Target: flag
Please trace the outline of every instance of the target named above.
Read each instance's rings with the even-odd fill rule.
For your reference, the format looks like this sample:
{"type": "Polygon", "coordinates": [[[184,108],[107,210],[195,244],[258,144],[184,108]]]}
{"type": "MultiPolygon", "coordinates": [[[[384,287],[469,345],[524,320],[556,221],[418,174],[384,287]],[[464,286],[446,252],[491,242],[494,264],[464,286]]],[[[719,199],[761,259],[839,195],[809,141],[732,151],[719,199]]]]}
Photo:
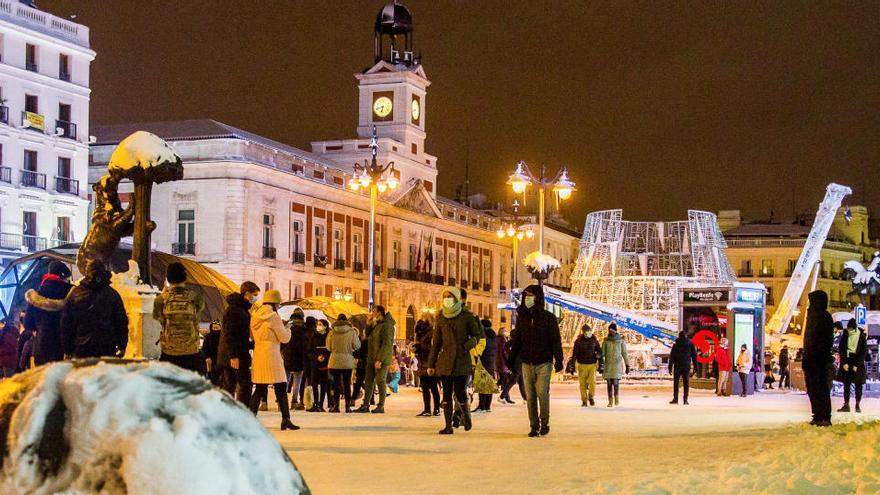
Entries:
{"type": "Polygon", "coordinates": [[[422,236],[420,232],[419,246],[418,247],[417,258],[415,267],[415,271],[418,273],[421,272],[422,249],[422,236]]]}
{"type": "Polygon", "coordinates": [[[433,233],[429,238],[428,246],[426,252],[426,272],[431,274],[433,267],[433,233]]]}

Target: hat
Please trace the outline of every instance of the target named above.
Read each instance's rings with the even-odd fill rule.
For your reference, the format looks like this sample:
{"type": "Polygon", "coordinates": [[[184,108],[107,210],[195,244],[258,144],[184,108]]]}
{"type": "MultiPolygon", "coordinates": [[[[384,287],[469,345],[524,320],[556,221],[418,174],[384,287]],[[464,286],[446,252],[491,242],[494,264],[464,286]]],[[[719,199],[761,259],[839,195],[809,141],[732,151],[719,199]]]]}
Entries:
{"type": "Polygon", "coordinates": [[[273,289],[265,292],[262,303],[266,304],[269,303],[279,304],[282,302],[281,293],[277,290],[273,289]]]}
{"type": "Polygon", "coordinates": [[[608,330],[612,330],[616,331],[617,330],[617,326],[616,323],[613,322],[609,324],[608,329],[608,330]]]}
{"type": "Polygon", "coordinates": [[[71,276],[71,272],[65,263],[57,260],[51,262],[48,269],[48,273],[59,277],[63,279],[69,278],[71,276]]]}

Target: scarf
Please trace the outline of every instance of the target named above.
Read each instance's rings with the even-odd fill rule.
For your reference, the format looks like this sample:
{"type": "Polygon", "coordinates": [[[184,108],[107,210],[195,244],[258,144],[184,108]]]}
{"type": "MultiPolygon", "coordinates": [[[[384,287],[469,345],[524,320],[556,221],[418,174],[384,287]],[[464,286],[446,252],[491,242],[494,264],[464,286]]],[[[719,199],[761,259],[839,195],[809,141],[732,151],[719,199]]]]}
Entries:
{"type": "Polygon", "coordinates": [[[454,287],[449,287],[443,292],[447,292],[452,295],[456,302],[451,308],[446,308],[441,303],[441,312],[444,317],[448,319],[454,318],[460,314],[463,309],[461,299],[461,294],[458,288],[454,287]]]}
{"type": "Polygon", "coordinates": [[[848,330],[847,353],[848,355],[855,354],[857,350],[860,334],[860,330],[850,328],[848,330]]]}

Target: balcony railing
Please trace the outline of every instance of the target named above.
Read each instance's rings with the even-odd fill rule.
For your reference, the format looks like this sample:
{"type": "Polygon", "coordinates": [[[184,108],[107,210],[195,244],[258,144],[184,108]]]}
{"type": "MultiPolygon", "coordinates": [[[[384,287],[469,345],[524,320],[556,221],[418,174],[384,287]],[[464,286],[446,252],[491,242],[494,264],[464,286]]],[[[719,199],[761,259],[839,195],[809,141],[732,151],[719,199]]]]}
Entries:
{"type": "Polygon", "coordinates": [[[337,258],[335,259],[334,260],[334,269],[337,270],[345,270],[345,261],[346,260],[337,258]]]}
{"type": "Polygon", "coordinates": [[[9,113],[9,109],[8,107],[4,105],[0,105],[0,121],[4,124],[8,124],[9,113]]]}
{"type": "Polygon", "coordinates": [[[29,170],[23,168],[21,171],[22,178],[21,179],[21,185],[28,187],[33,187],[42,189],[46,189],[46,174],[44,174],[29,170]]]}
{"type": "Polygon", "coordinates": [[[0,248],[10,250],[32,252],[43,250],[47,248],[47,240],[46,238],[29,235],[25,235],[8,233],[0,233],[0,248]]]}
{"type": "Polygon", "coordinates": [[[456,284],[456,279],[451,277],[449,279],[448,277],[447,285],[450,286],[455,286],[456,284]]]}
{"type": "Polygon", "coordinates": [[[172,243],[172,254],[177,255],[195,255],[195,243],[172,243]]]}
{"type": "MultiPolygon", "coordinates": [[[[729,248],[748,247],[762,247],[766,248],[773,247],[784,247],[803,248],[806,238],[778,238],[774,239],[770,238],[752,239],[747,238],[739,239],[730,239],[726,239],[729,248]]],[[[826,240],[823,245],[827,249],[833,249],[856,253],[860,252],[859,247],[848,243],[830,240],[826,240]]]]}
{"type": "Polygon", "coordinates": [[[305,264],[305,253],[299,252],[293,252],[292,255],[292,260],[293,264],[305,264]]]}
{"type": "Polygon", "coordinates": [[[354,273],[363,273],[364,269],[363,263],[359,261],[355,261],[352,265],[352,269],[354,273]]]}
{"type": "Polygon", "coordinates": [[[433,283],[437,285],[444,285],[444,277],[441,275],[434,275],[433,278],[433,283]]]}
{"type": "Polygon", "coordinates": [[[61,137],[72,139],[76,139],[77,133],[77,125],[71,122],[62,120],[56,120],[55,125],[56,129],[61,129],[61,137]]]}
{"type": "Polygon", "coordinates": [[[26,70],[33,72],[38,72],[38,66],[36,63],[30,62],[26,62],[25,65],[26,70]]]}
{"type": "Polygon", "coordinates": [[[387,276],[390,278],[402,279],[403,277],[403,270],[402,270],[398,268],[390,268],[389,267],[387,276]]]}
{"type": "Polygon", "coordinates": [[[753,277],[754,273],[750,270],[740,270],[736,273],[738,277],[753,277]]]}
{"type": "Polygon", "coordinates": [[[12,183],[11,182],[11,175],[12,169],[8,167],[0,167],[0,182],[12,183]]]}
{"type": "Polygon", "coordinates": [[[467,288],[468,284],[468,281],[463,279],[459,281],[461,282],[460,283],[459,286],[462,288],[467,288]]]}
{"type": "Polygon", "coordinates": [[[762,270],[758,275],[758,277],[765,278],[770,278],[774,277],[774,271],[772,270],[762,270]]]}
{"type": "Polygon", "coordinates": [[[316,253],[314,256],[313,261],[313,266],[319,268],[323,268],[327,266],[328,260],[326,256],[320,255],[316,253]]]}
{"type": "Polygon", "coordinates": [[[491,284],[483,284],[483,291],[486,292],[491,292],[491,284]]]}
{"type": "Polygon", "coordinates": [[[419,272],[417,277],[420,282],[428,283],[432,283],[433,279],[433,275],[429,273],[425,272],[419,272]]]}
{"type": "Polygon", "coordinates": [[[63,81],[68,81],[68,83],[71,79],[71,75],[70,72],[61,70],[59,72],[59,79],[63,81]]]}
{"type": "Polygon", "coordinates": [[[473,281],[471,285],[471,289],[475,291],[479,290],[480,287],[480,283],[477,281],[473,281]]]}
{"type": "Polygon", "coordinates": [[[265,259],[276,259],[276,248],[274,247],[263,246],[262,253],[262,257],[265,259]]]}
{"type": "Polygon", "coordinates": [[[56,191],[60,193],[72,194],[73,195],[79,195],[79,181],[75,179],[68,178],[62,177],[56,177],[56,191]]]}
{"type": "Polygon", "coordinates": [[[418,272],[417,272],[413,270],[404,270],[403,273],[403,278],[407,280],[415,281],[418,280],[418,272]]]}

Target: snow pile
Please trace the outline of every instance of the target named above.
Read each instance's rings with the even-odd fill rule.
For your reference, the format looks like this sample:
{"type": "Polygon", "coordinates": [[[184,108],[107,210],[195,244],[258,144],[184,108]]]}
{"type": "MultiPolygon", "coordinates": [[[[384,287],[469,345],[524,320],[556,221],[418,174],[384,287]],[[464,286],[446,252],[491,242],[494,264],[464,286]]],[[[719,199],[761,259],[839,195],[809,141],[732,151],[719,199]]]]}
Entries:
{"type": "Polygon", "coordinates": [[[145,131],[136,131],[121,141],[111,156],[108,168],[109,172],[124,172],[137,168],[151,168],[161,164],[180,163],[180,158],[165,141],[153,134],[145,131]]]}
{"type": "Polygon", "coordinates": [[[561,263],[551,256],[535,251],[526,256],[523,260],[523,264],[532,274],[541,273],[546,275],[561,267],[561,263]]]}
{"type": "Polygon", "coordinates": [[[286,494],[309,493],[302,477],[277,442],[244,407],[196,375],[166,364],[153,362],[126,362],[108,363],[92,361],[55,363],[0,382],[0,433],[2,458],[0,493],[7,495],[63,493],[69,495],[104,494],[286,494]]]}

